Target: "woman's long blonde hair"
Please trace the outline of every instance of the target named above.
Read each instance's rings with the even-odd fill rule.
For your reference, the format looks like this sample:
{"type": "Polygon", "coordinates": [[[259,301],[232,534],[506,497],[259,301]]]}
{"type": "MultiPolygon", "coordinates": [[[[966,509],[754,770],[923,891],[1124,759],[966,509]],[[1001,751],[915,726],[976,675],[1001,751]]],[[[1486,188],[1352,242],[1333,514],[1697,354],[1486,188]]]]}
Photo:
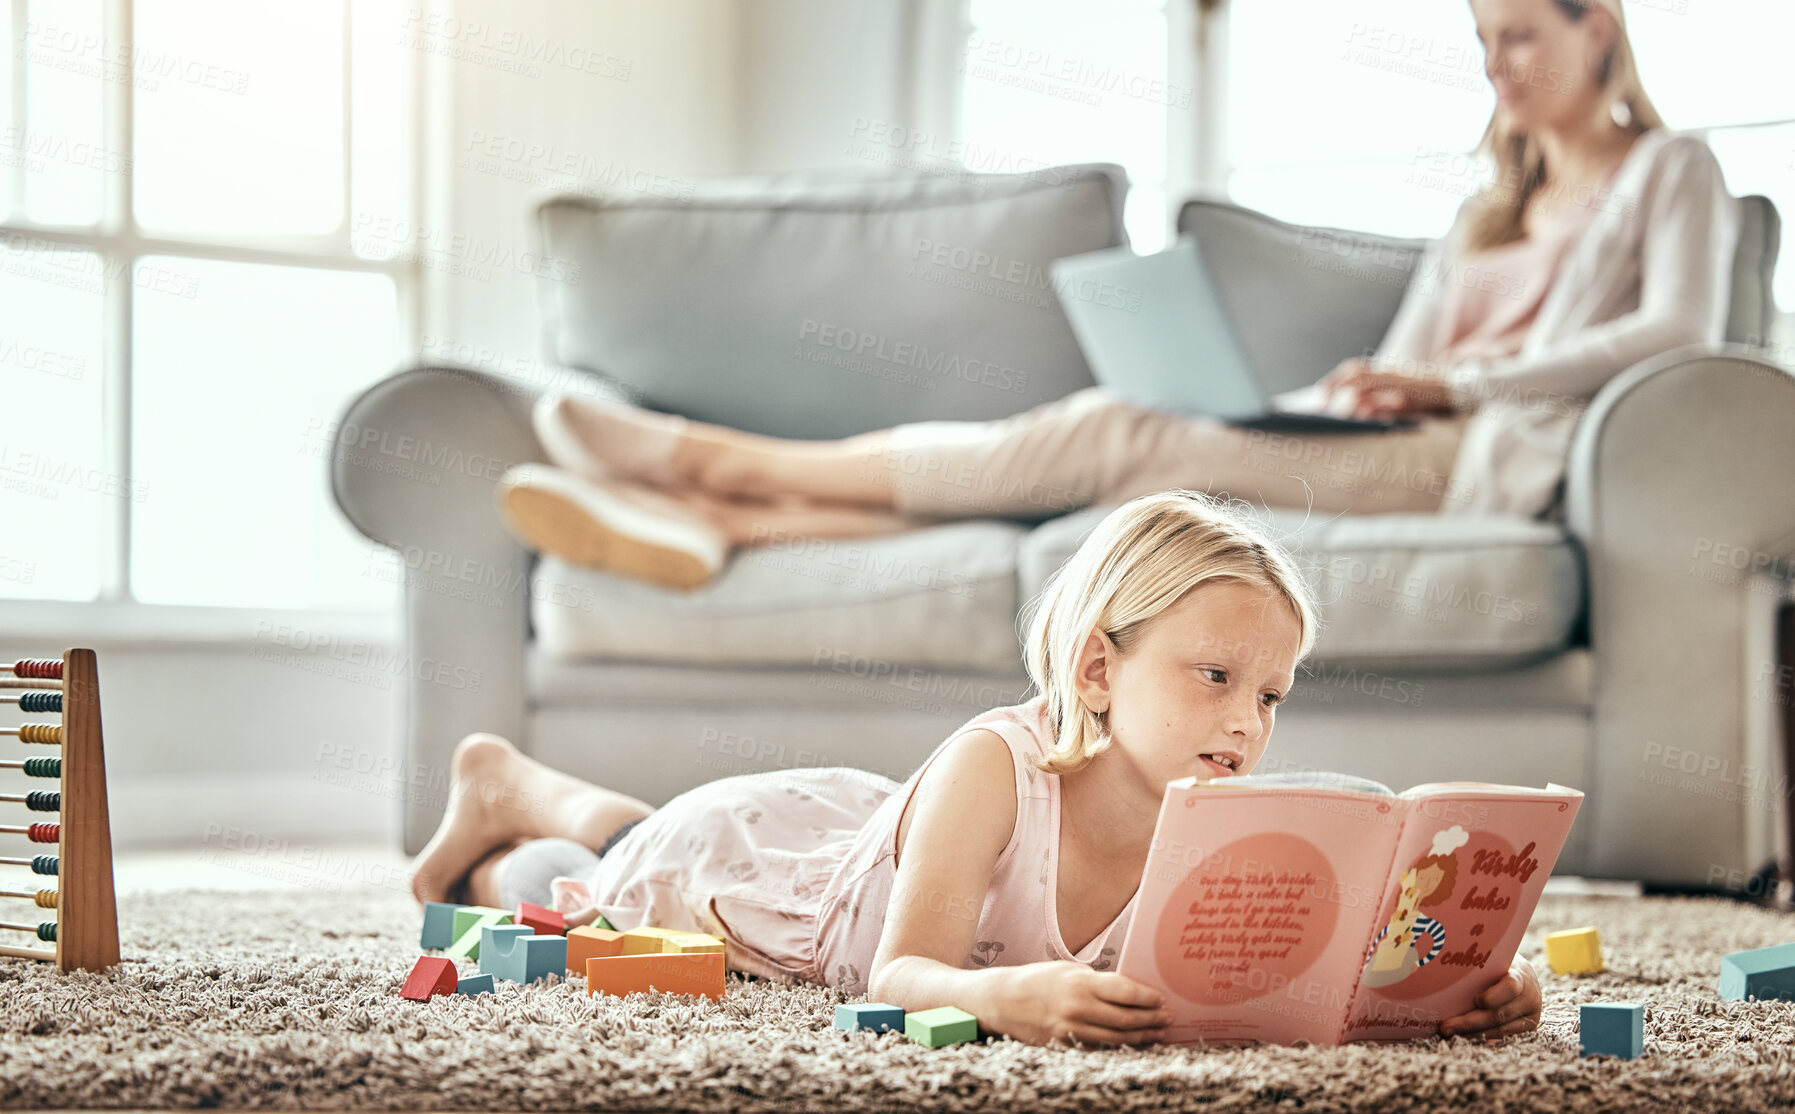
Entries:
{"type": "MultiPolygon", "coordinates": [[[[1498,105],[1475,152],[1492,156],[1495,172],[1493,181],[1480,192],[1469,216],[1460,249],[1465,252],[1479,252],[1523,237],[1522,214],[1546,175],[1543,151],[1530,133],[1513,134],[1503,123],[1503,115],[1498,105]]],[[[1620,115],[1615,106],[1624,108],[1627,129],[1637,134],[1662,126],[1664,122],[1643,89],[1619,0],[1551,0],[1573,23],[1586,17],[1592,5],[1599,5],[1614,18],[1617,30],[1615,42],[1595,74],[1601,90],[1598,113],[1620,115]]]]}
{"type": "Polygon", "coordinates": [[[1105,716],[1092,711],[1079,697],[1074,682],[1080,651],[1092,632],[1103,631],[1122,655],[1130,653],[1150,623],[1198,585],[1231,580],[1261,587],[1289,602],[1302,627],[1298,663],[1314,646],[1320,624],[1312,591],[1293,560],[1249,518],[1250,504],[1231,505],[1207,494],[1185,490],[1170,490],[1134,498],[1107,515],[1025,609],[1025,661],[1035,692],[1043,695],[1055,738],[1047,757],[1032,759],[1037,768],[1056,775],[1076,771],[1111,744],[1105,716]]]}

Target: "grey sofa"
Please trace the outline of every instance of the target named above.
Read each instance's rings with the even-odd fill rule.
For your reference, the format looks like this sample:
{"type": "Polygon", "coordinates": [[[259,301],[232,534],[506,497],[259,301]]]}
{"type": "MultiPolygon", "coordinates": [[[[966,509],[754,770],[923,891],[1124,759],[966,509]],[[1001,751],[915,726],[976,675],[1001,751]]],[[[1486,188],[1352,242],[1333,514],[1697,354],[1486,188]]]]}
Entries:
{"type": "MultiPolygon", "coordinates": [[[[1622,373],[1595,398],[1575,441],[1561,521],[1395,514],[1319,519],[1273,507],[1267,521],[1318,568],[1326,628],[1281,717],[1267,768],[1340,768],[1394,785],[1460,778],[1573,785],[1589,794],[1559,871],[1691,887],[1724,887],[1777,853],[1773,686],[1767,683],[1773,590],[1734,567],[1741,552],[1786,570],[1795,537],[1795,380],[1746,343],[1674,352],[1622,373]]],[[[508,463],[544,459],[527,419],[539,388],[459,367],[416,367],[375,384],[345,411],[330,474],[338,504],[358,530],[406,555],[405,652],[435,667],[408,671],[403,749],[413,775],[440,788],[454,743],[474,729],[504,733],[544,762],[657,803],[709,778],[809,766],[856,765],[901,781],[952,728],[983,709],[1023,697],[1016,614],[1105,509],[1037,521],[966,520],[881,539],[746,549],[713,584],[687,596],[532,557],[497,520],[493,481],[508,463]],[[397,444],[418,445],[407,469],[381,455],[397,444]]],[[[783,177],[710,183],[688,202],[548,198],[536,212],[543,250],[578,267],[542,284],[545,353],[569,391],[609,392],[695,417],[782,436],[830,437],[920,418],[999,418],[1091,383],[1045,269],[1055,257],[1124,243],[1120,169],[1092,164],[1024,175],[783,177]]],[[[1397,307],[1417,243],[1290,226],[1218,201],[1185,206],[1179,228],[1202,241],[1245,340],[1281,390],[1311,382],[1341,359],[1374,348],[1397,307]]],[[[1778,218],[1766,200],[1747,201],[1728,339],[1742,342],[1765,335],[1778,218]]],[[[405,847],[414,852],[435,828],[444,799],[437,791],[406,799],[405,847]]]]}

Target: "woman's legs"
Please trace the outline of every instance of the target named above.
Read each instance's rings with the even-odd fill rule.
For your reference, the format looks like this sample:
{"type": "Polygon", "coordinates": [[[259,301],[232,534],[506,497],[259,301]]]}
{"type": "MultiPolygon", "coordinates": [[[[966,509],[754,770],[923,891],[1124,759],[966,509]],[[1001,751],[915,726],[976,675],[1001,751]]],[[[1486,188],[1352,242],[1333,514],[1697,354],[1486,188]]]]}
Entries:
{"type": "Polygon", "coordinates": [[[649,455],[661,462],[660,481],[743,502],[807,499],[822,504],[856,504],[914,519],[990,516],[1042,518],[1094,503],[1115,503],[1152,490],[1185,487],[1276,505],[1353,513],[1438,511],[1468,414],[1425,416],[1412,428],[1362,432],[1273,433],[1121,403],[1101,388],[1087,388],[1014,416],[992,421],[935,421],[912,423],[834,441],[808,442],[765,437],[616,404],[562,398],[543,408],[537,419],[565,438],[576,438],[593,456],[639,468],[649,455]],[[653,455],[640,450],[643,438],[656,444],[653,455]]]}
{"type": "Polygon", "coordinates": [[[646,802],[555,771],[521,754],[506,739],[479,732],[463,739],[452,758],[452,785],[448,808],[439,829],[413,863],[412,890],[420,902],[453,900],[459,887],[490,889],[499,858],[524,840],[562,836],[597,851],[616,830],[629,821],[655,811],[646,802]]]}

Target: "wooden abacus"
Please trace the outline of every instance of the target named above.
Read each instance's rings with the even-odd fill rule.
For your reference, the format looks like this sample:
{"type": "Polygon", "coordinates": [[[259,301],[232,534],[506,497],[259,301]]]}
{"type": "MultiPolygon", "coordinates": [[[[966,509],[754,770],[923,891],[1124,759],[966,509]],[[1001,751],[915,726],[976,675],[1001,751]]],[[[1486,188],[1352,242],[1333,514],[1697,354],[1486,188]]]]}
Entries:
{"type": "Polygon", "coordinates": [[[0,929],[30,933],[55,949],[0,946],[0,955],[56,962],[60,970],[104,970],[120,960],[96,658],[92,649],[69,649],[62,659],[25,659],[0,665],[0,702],[17,704],[21,713],[60,713],[61,723],[38,722],[0,729],[0,735],[17,737],[21,743],[60,746],[60,756],[0,760],[0,769],[21,770],[26,777],[59,779],[59,790],[0,795],[0,802],[21,804],[35,812],[58,812],[57,822],[0,826],[0,832],[27,836],[32,842],[57,844],[56,856],[0,857],[0,865],[29,867],[35,874],[57,877],[55,890],[0,889],[0,899],[30,899],[38,908],[55,909],[55,920],[35,924],[0,921],[0,929]]]}

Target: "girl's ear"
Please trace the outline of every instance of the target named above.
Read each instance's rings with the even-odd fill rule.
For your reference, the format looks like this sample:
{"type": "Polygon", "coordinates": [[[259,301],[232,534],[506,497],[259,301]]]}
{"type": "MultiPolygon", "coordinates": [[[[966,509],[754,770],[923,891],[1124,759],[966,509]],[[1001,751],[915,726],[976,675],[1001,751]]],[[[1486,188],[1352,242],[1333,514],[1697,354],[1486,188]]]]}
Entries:
{"type": "Polygon", "coordinates": [[[1073,675],[1074,687],[1081,700],[1093,713],[1102,714],[1109,710],[1111,699],[1110,671],[1116,656],[1115,646],[1103,631],[1092,630],[1080,648],[1073,675]]]}

